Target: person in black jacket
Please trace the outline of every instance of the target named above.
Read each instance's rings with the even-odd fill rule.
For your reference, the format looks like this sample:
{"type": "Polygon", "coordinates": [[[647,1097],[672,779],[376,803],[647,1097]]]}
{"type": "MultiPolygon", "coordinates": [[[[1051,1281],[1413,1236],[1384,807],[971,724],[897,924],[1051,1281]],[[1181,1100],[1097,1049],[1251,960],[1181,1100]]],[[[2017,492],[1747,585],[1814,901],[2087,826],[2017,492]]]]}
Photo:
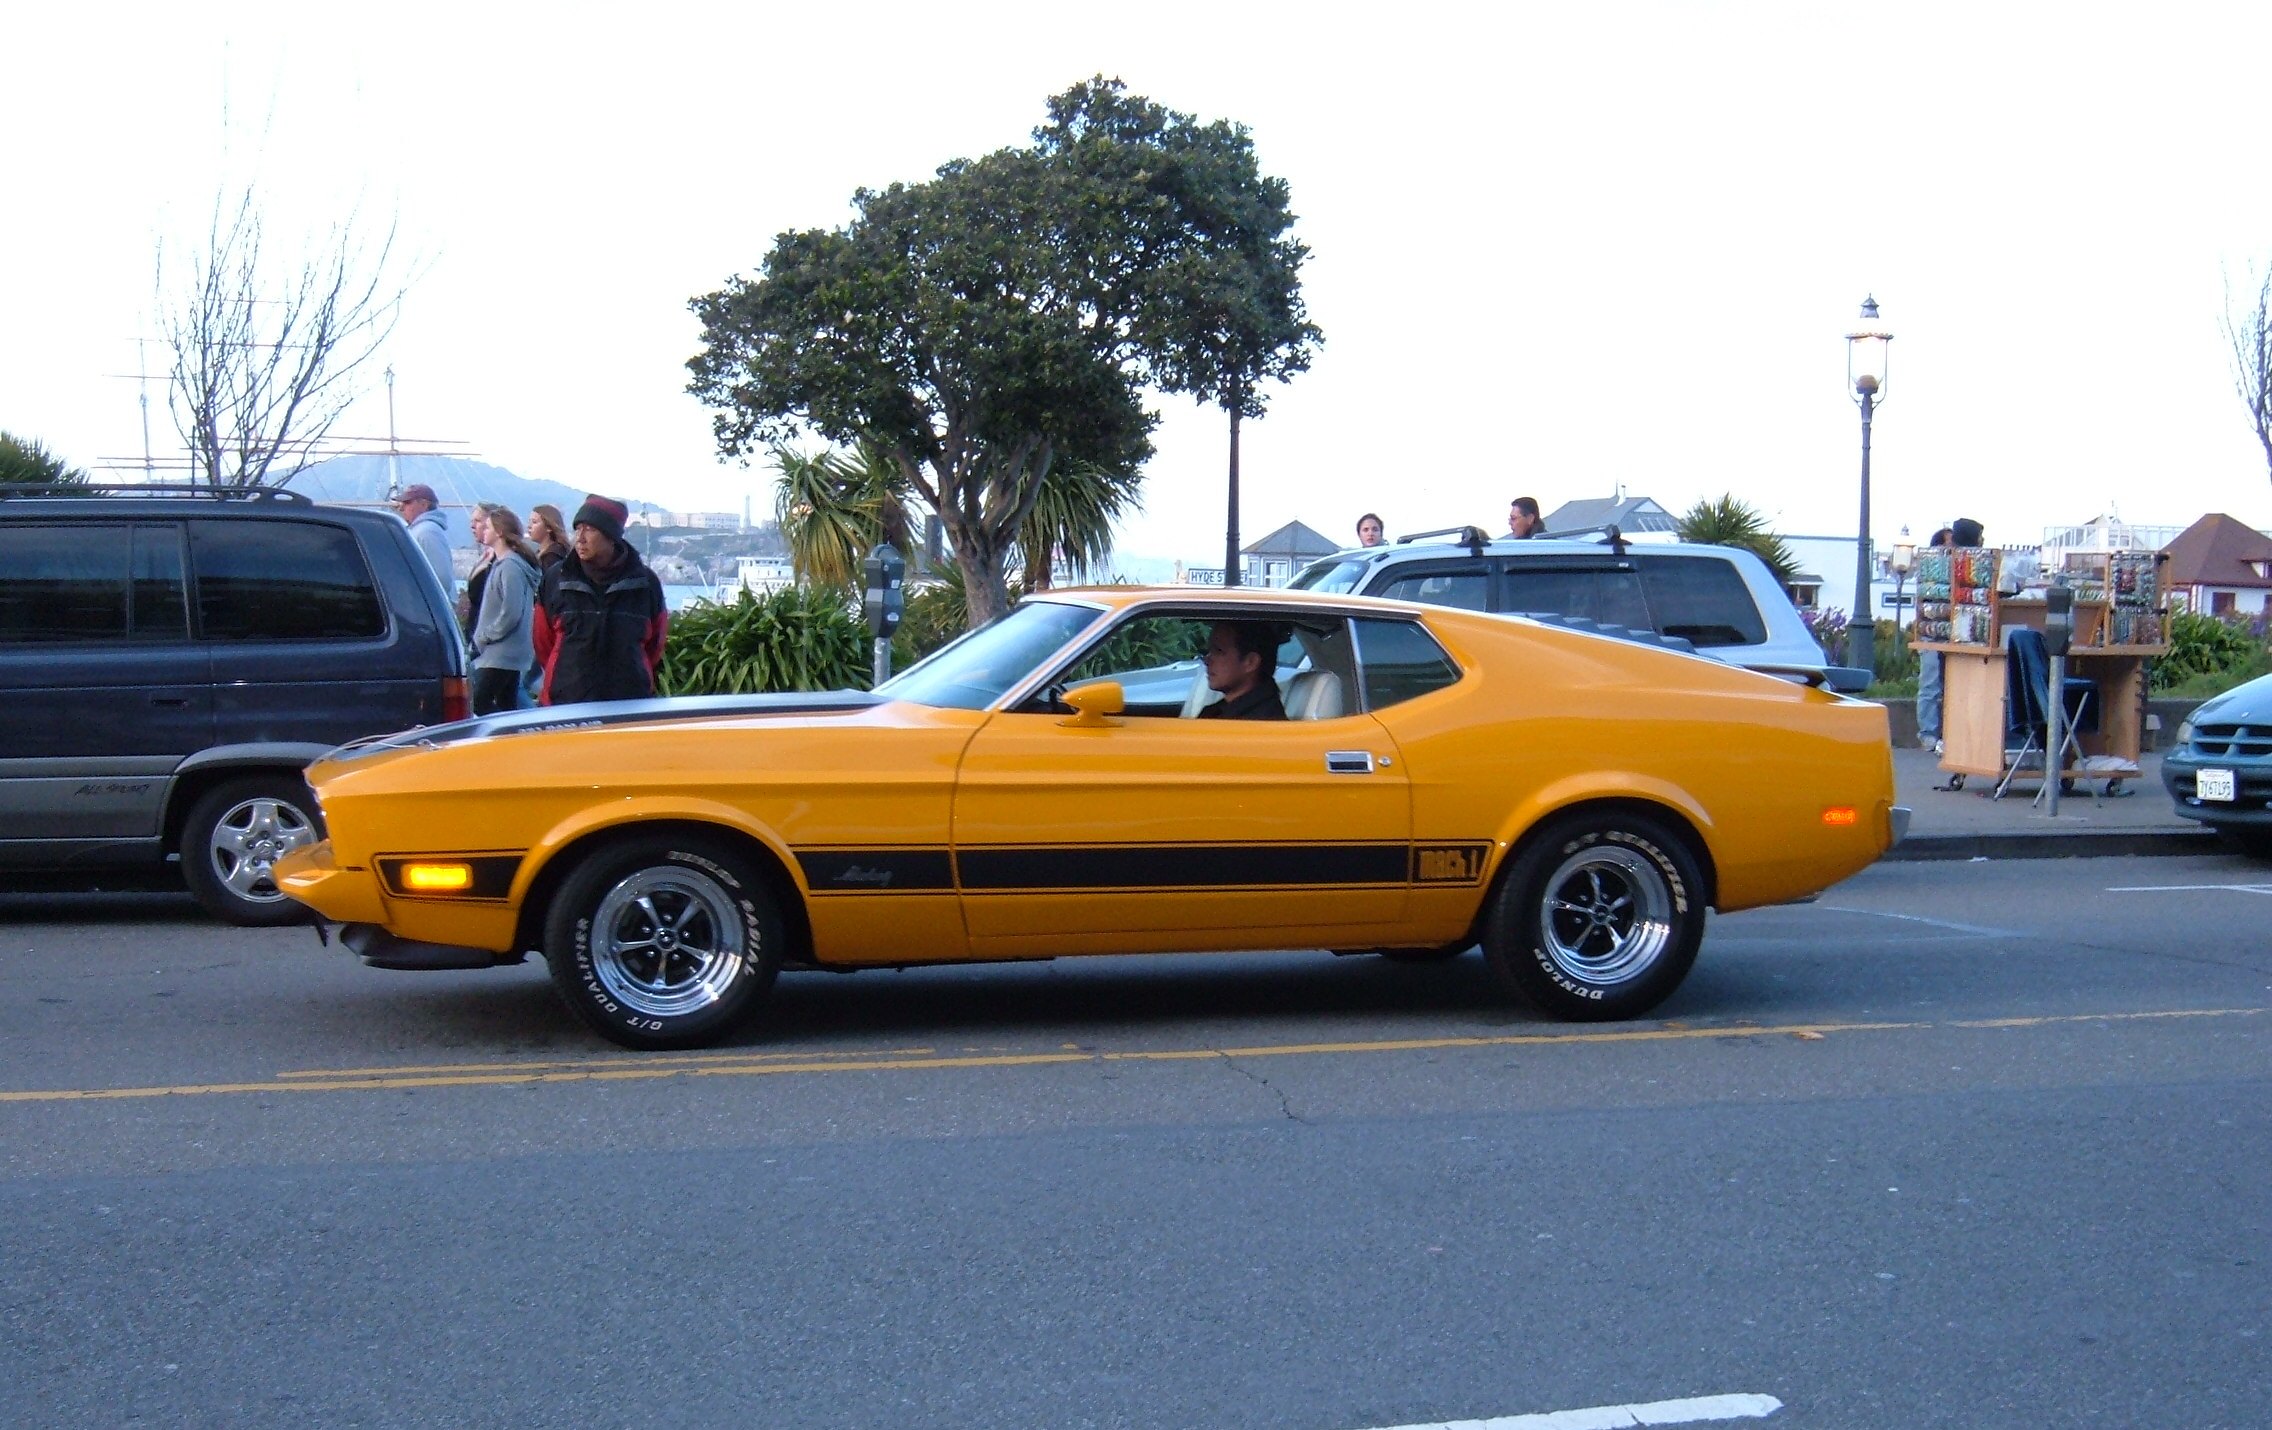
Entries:
{"type": "Polygon", "coordinates": [[[543,705],[649,697],[655,693],[655,673],[663,653],[669,614],[661,583],[623,536],[629,510],[620,502],[592,494],[574,514],[572,552],[544,575],[533,636],[536,654],[545,671],[543,705]]]}
{"type": "Polygon", "coordinates": [[[1519,496],[1511,500],[1508,521],[1510,534],[1515,538],[1524,539],[1544,537],[1547,533],[1538,502],[1531,496],[1519,496]]]}
{"type": "Polygon", "coordinates": [[[1207,682],[1222,698],[1200,709],[1197,719],[1283,720],[1287,718],[1276,680],[1276,653],[1285,635],[1268,622],[1239,620],[1214,623],[1204,661],[1207,682]]]}

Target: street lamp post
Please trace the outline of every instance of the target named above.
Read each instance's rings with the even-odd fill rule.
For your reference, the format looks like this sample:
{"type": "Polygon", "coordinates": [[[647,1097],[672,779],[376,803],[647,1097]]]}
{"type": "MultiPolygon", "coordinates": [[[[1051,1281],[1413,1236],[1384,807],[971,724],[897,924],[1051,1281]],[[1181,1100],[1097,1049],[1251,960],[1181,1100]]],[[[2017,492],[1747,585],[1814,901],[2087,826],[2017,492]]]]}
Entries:
{"type": "Polygon", "coordinates": [[[1860,515],[1858,533],[1854,609],[1849,619],[1848,664],[1874,671],[1874,616],[1870,587],[1873,552],[1870,525],[1870,469],[1871,435],[1874,408],[1884,395],[1891,334],[1879,323],[1879,308],[1871,295],[1861,306],[1859,327],[1848,334],[1849,388],[1861,411],[1860,515]]]}
{"type": "Polygon", "coordinates": [[[1905,524],[1900,530],[1900,539],[1893,545],[1890,564],[1896,579],[1895,619],[1896,623],[1896,656],[1904,656],[1904,617],[1910,605],[1903,597],[1906,575],[1914,566],[1915,546],[1910,537],[1909,527],[1905,524]]]}

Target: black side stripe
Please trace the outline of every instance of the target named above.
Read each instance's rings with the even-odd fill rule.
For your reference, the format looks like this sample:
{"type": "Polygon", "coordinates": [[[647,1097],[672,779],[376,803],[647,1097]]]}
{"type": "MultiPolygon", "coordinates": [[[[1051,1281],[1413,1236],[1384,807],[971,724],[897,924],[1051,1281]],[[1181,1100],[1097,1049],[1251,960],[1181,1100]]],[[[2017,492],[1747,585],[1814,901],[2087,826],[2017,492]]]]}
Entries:
{"type": "Polygon", "coordinates": [[[806,884],[814,895],[949,892],[954,888],[951,858],[946,848],[806,848],[795,851],[806,884]]]}
{"type": "Polygon", "coordinates": [[[1287,888],[1405,885],[1409,877],[1409,845],[1399,843],[1333,845],[1134,845],[1082,848],[1050,847],[964,849],[956,859],[963,889],[973,892],[1007,891],[1167,890],[1242,887],[1287,888]]]}
{"type": "Polygon", "coordinates": [[[958,887],[967,893],[1036,892],[1165,892],[1206,889],[1279,889],[1472,885],[1480,882],[1491,844],[1474,842],[1450,844],[1132,845],[1083,847],[1003,846],[966,849],[955,855],[945,848],[809,847],[794,851],[806,884],[814,896],[952,892],[958,887]]]}

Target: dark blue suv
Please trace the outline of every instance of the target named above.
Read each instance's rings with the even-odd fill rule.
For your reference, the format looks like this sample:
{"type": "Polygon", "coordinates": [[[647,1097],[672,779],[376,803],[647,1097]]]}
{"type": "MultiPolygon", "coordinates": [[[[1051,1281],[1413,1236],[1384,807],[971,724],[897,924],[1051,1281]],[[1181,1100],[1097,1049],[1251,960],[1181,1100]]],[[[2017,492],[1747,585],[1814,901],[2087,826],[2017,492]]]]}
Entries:
{"type": "Polygon", "coordinates": [[[294,923],[305,911],[280,895],[269,873],[278,854],[321,837],[320,815],[300,775],[308,761],[353,738],[466,716],[465,657],[446,592],[399,518],[390,513],[318,505],[288,490],[199,494],[142,487],[84,495],[0,486],[0,869],[96,869],[179,858],[188,888],[211,913],[243,925],[294,923]]]}

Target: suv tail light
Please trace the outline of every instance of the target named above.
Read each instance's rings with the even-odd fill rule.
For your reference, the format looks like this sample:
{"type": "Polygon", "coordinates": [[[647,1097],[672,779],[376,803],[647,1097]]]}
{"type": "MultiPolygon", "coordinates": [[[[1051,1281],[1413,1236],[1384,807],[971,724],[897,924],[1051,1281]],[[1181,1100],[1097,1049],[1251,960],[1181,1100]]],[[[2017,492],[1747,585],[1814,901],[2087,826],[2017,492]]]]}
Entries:
{"type": "Polygon", "coordinates": [[[441,683],[441,710],[440,723],[456,722],[470,718],[470,706],[467,680],[462,677],[445,677],[441,683]]]}

